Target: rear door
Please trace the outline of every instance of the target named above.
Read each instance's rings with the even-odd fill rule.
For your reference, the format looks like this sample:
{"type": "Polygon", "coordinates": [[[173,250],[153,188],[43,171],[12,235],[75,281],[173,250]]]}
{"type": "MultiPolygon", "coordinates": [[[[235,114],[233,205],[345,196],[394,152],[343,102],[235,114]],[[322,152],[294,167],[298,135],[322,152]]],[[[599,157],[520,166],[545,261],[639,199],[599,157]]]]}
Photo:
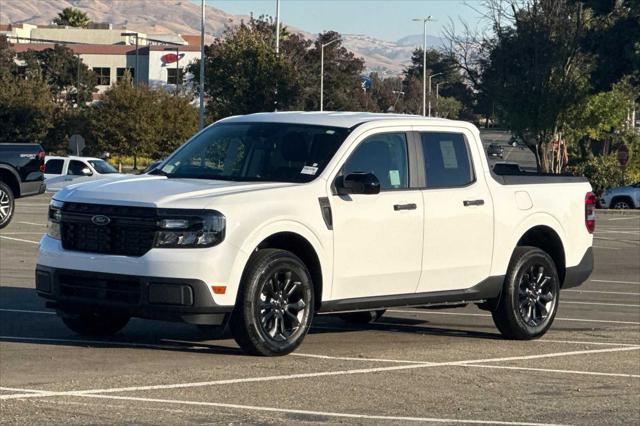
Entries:
{"type": "Polygon", "coordinates": [[[333,195],[330,201],[333,214],[334,254],[334,283],[332,293],[332,299],[341,299],[414,293],[421,273],[423,226],[423,205],[421,192],[410,188],[409,154],[410,150],[408,135],[405,131],[370,135],[360,142],[351,153],[338,174],[345,175],[352,172],[372,172],[381,183],[381,193],[373,195],[356,194],[347,196],[333,195]]]}
{"type": "Polygon", "coordinates": [[[454,131],[443,129],[443,131],[422,131],[415,134],[418,139],[424,168],[424,180],[422,194],[425,208],[424,221],[424,240],[423,271],[417,292],[443,291],[469,288],[481,282],[489,276],[493,249],[493,207],[492,198],[482,172],[482,168],[472,133],[464,131],[454,131]]]}
{"type": "Polygon", "coordinates": [[[62,175],[64,166],[64,159],[56,158],[51,158],[46,161],[45,166],[45,171],[44,175],[45,179],[48,179],[62,175]]]}

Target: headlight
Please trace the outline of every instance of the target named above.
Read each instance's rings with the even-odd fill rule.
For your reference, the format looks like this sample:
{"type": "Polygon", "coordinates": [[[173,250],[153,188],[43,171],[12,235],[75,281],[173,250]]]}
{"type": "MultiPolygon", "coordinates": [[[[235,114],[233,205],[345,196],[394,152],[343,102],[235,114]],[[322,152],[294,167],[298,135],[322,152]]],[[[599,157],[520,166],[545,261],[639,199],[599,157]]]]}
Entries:
{"type": "Polygon", "coordinates": [[[224,215],[216,211],[202,211],[196,212],[185,211],[184,215],[177,214],[175,210],[159,210],[160,216],[168,216],[159,220],[157,225],[161,229],[156,232],[154,247],[161,248],[191,248],[212,247],[222,242],[225,237],[226,220],[224,215]]]}
{"type": "Polygon", "coordinates": [[[61,211],[64,203],[53,199],[52,200],[49,206],[48,217],[47,235],[52,238],[60,240],[61,238],[61,230],[60,225],[62,213],[61,211]]]}

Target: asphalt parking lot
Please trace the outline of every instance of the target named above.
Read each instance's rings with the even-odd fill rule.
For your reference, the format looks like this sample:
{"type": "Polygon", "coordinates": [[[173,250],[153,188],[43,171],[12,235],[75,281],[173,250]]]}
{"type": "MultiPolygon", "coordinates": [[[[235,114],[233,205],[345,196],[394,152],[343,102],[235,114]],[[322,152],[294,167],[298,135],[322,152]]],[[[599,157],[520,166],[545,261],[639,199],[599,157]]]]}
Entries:
{"type": "Polygon", "coordinates": [[[34,272],[38,241],[45,230],[48,195],[17,200],[17,213],[11,225],[0,232],[0,424],[137,424],[218,423],[372,423],[391,424],[420,422],[512,424],[638,424],[640,420],[640,214],[599,214],[595,240],[596,268],[590,280],[579,288],[563,291],[555,324],[542,339],[525,343],[501,339],[488,314],[472,306],[451,310],[399,309],[389,310],[377,324],[357,328],[332,317],[319,317],[301,347],[292,355],[279,358],[262,358],[243,355],[231,339],[212,339],[191,325],[134,320],[112,339],[82,339],[65,328],[54,312],[46,309],[34,292],[34,272]]]}

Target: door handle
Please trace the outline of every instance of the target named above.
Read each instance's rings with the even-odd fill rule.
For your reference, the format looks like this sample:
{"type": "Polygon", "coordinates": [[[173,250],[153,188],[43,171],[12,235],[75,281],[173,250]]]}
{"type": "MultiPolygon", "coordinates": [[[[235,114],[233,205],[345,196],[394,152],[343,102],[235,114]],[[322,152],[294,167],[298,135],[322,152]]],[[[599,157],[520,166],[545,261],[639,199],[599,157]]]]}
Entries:
{"type": "Polygon", "coordinates": [[[463,201],[463,205],[466,206],[479,206],[484,205],[484,200],[482,199],[478,199],[476,200],[467,200],[463,201]]]}
{"type": "Polygon", "coordinates": [[[415,210],[417,207],[418,206],[414,203],[411,203],[407,204],[396,204],[392,207],[394,207],[394,211],[409,210],[415,210]]]}

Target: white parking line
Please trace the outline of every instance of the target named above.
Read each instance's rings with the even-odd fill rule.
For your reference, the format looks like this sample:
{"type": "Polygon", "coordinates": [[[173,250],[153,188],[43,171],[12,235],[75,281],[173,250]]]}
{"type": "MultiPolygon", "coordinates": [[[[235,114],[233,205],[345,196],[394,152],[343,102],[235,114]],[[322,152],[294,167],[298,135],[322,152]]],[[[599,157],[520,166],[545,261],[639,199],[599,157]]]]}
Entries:
{"type": "Polygon", "coordinates": [[[640,305],[638,304],[623,304],[613,303],[595,302],[573,301],[569,301],[565,300],[560,303],[565,304],[587,305],[613,306],[624,307],[640,307],[640,305]]]}
{"type": "Polygon", "coordinates": [[[525,371],[546,372],[560,374],[575,374],[580,375],[603,376],[617,377],[636,378],[640,378],[640,375],[634,374],[613,373],[595,372],[586,371],[568,370],[564,370],[540,368],[527,367],[507,366],[481,365],[477,364],[465,364],[464,367],[484,368],[493,369],[521,370],[525,371]]]}
{"type": "Polygon", "coordinates": [[[640,285],[640,282],[634,281],[624,281],[608,280],[594,279],[590,279],[589,282],[607,283],[624,284],[640,285]]]}
{"type": "Polygon", "coordinates": [[[46,224],[36,223],[30,222],[20,221],[16,223],[29,225],[36,226],[41,226],[45,227],[47,226],[46,224]]]}
{"type": "Polygon", "coordinates": [[[368,420],[379,420],[409,422],[442,423],[486,424],[505,425],[533,425],[538,426],[551,424],[487,420],[443,418],[420,417],[390,416],[348,413],[317,411],[269,407],[210,402],[177,400],[169,399],[148,398],[107,395],[81,395],[85,397],[112,399],[129,401],[150,402],[165,404],[176,404],[196,406],[207,406],[223,408],[256,411],[263,411],[267,412],[329,417],[368,420]]]}
{"type": "Polygon", "coordinates": [[[45,233],[42,231],[38,232],[4,232],[1,234],[0,235],[42,235],[45,233]]]}
{"type": "Polygon", "coordinates": [[[618,295],[640,296],[640,293],[632,292],[626,292],[606,291],[584,290],[562,290],[562,294],[563,293],[571,292],[580,293],[605,294],[618,295]]]}
{"type": "Polygon", "coordinates": [[[21,313],[40,314],[55,315],[56,313],[57,312],[51,311],[31,310],[12,309],[4,308],[0,308],[0,312],[8,312],[21,313]]]}
{"type": "Polygon", "coordinates": [[[632,346],[630,347],[623,347],[540,354],[508,357],[467,360],[435,363],[427,362],[416,364],[371,368],[304,373],[285,375],[254,377],[234,379],[227,379],[199,382],[140,386],[55,392],[45,391],[41,394],[21,393],[6,395],[0,395],[0,400],[32,398],[54,396],[81,396],[97,394],[158,390],[177,389],[224,385],[264,382],[321,377],[365,374],[435,367],[462,366],[469,364],[490,363],[561,357],[583,355],[640,350],[640,346],[632,346]]]}
{"type": "Polygon", "coordinates": [[[640,216],[628,216],[630,217],[625,217],[606,219],[602,219],[600,220],[611,221],[627,220],[634,219],[639,219],[640,217],[640,216]]]}
{"type": "MultiPolygon", "coordinates": [[[[491,314],[479,314],[467,313],[447,312],[426,311],[418,310],[401,310],[391,309],[386,312],[407,313],[415,314],[432,315],[444,315],[463,316],[486,317],[491,317],[491,314]]],[[[626,321],[603,320],[589,319],[567,318],[556,317],[555,320],[566,321],[594,323],[626,324],[627,325],[640,325],[640,322],[626,321]]]]}
{"type": "Polygon", "coordinates": [[[622,250],[622,248],[610,247],[599,246],[593,245],[592,247],[597,249],[614,250],[622,250]]]}
{"type": "Polygon", "coordinates": [[[1,235],[0,236],[1,239],[11,240],[15,241],[28,243],[35,244],[39,244],[39,242],[35,241],[20,239],[16,238],[8,237],[1,235]]]}

